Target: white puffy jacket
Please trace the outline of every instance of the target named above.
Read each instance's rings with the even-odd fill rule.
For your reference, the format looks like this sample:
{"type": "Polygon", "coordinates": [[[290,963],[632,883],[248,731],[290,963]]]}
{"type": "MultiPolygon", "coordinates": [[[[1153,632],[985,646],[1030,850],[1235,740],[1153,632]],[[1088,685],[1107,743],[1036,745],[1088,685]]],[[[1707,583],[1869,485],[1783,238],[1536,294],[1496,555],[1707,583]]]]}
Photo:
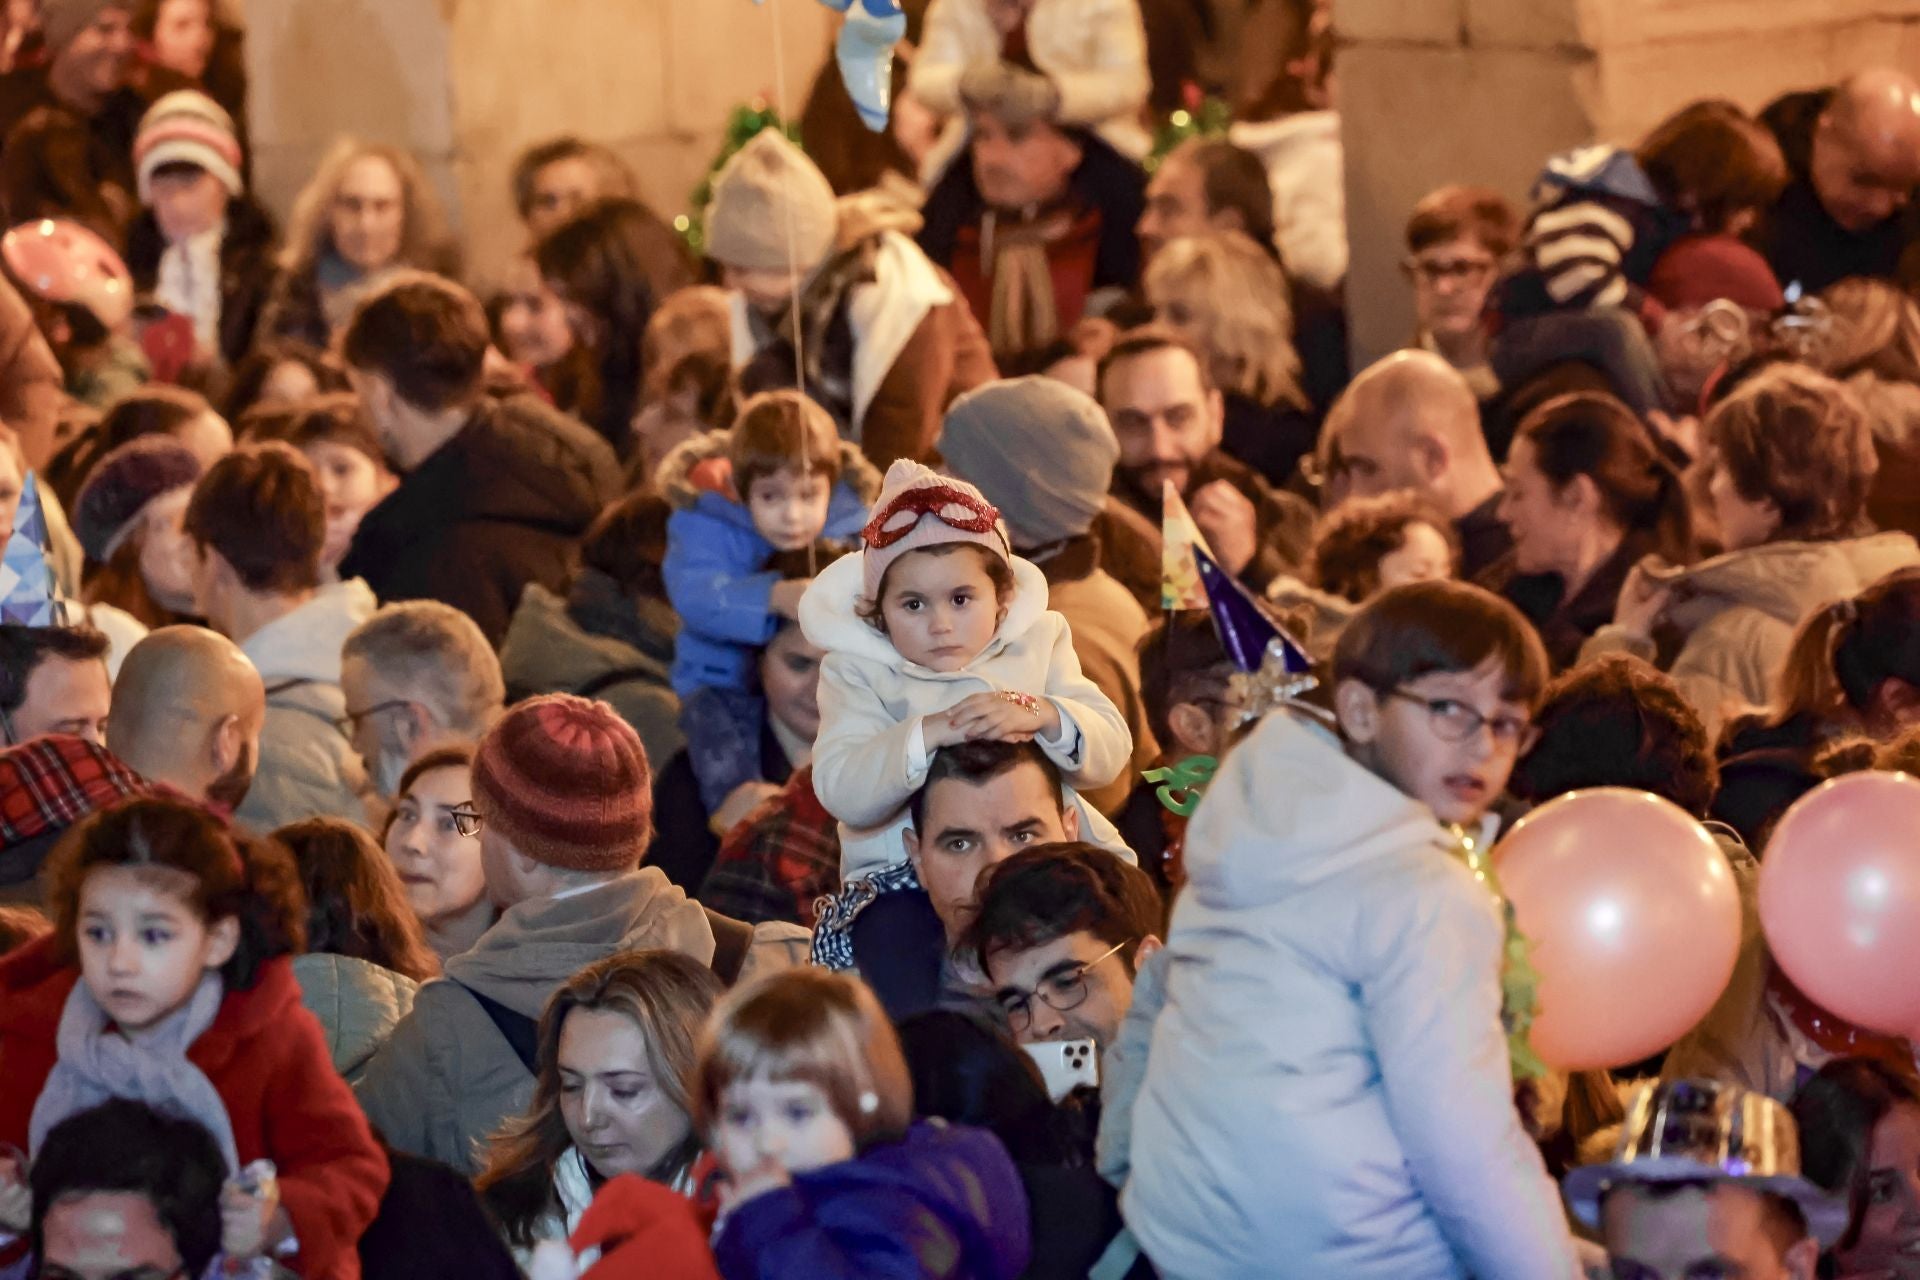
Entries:
{"type": "Polygon", "coordinates": [[[1564,1280],[1579,1273],[1559,1197],[1517,1115],[1500,1015],[1503,929],[1493,898],[1449,852],[1431,811],[1351,760],[1328,731],[1277,713],[1230,754],[1191,823],[1185,852],[1189,881],[1176,905],[1168,941],[1166,1004],[1154,1024],[1144,1086],[1132,1112],[1131,1174],[1121,1202],[1127,1223],[1162,1274],[1180,1279],[1431,1280],[1472,1275],[1480,1280],[1564,1280]]]}

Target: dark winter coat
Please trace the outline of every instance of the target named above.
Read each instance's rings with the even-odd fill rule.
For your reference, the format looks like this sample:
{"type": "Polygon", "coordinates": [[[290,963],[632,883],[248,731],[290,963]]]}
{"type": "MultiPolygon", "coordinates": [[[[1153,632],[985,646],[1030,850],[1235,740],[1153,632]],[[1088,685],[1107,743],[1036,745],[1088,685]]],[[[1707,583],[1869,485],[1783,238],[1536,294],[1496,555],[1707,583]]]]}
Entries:
{"type": "Polygon", "coordinates": [[[575,546],[589,524],[620,493],[620,473],[610,449],[591,430],[528,396],[483,403],[465,428],[403,479],[400,486],[364,516],[339,573],[364,578],[383,603],[411,599],[436,599],[468,612],[495,646],[500,645],[525,586],[534,581],[557,593],[565,587],[575,546]]]}
{"type": "Polygon", "coordinates": [[[731,1212],[715,1244],[715,1259],[727,1280],[793,1276],[821,1280],[845,1277],[944,1280],[1012,1280],[1023,1273],[1030,1256],[1029,1206],[1017,1169],[997,1138],[983,1131],[923,1121],[912,1126],[902,1140],[875,1145],[853,1159],[795,1176],[791,1185],[747,1200],[731,1212]]]}
{"type": "MultiPolygon", "coordinates": [[[[220,246],[221,300],[219,355],[229,365],[236,365],[249,353],[274,279],[273,257],[279,237],[271,216],[249,196],[229,204],[226,233],[220,246]]],[[[137,217],[128,233],[126,260],[137,294],[151,294],[157,285],[160,265],[167,243],[150,208],[137,217]]]]}
{"type": "Polygon", "coordinates": [[[1772,131],[1787,162],[1791,180],[1754,232],[1754,244],[1766,257],[1783,287],[1798,283],[1806,294],[1818,293],[1839,280],[1855,276],[1885,279],[1909,287],[1920,280],[1920,210],[1914,204],[1864,232],[1851,232],[1834,220],[1821,202],[1809,174],[1814,131],[1835,90],[1828,88],[1784,95],[1762,111],[1761,121],[1772,131]]]}
{"type": "MultiPolygon", "coordinates": [[[[151,99],[128,87],[111,94],[97,113],[87,116],[58,100],[49,86],[46,66],[22,68],[0,76],[0,168],[0,197],[10,226],[45,217],[73,217],[87,223],[117,246],[138,209],[132,154],[139,124],[151,99]]],[[[154,97],[189,84],[176,73],[161,70],[151,87],[154,97]]]]}

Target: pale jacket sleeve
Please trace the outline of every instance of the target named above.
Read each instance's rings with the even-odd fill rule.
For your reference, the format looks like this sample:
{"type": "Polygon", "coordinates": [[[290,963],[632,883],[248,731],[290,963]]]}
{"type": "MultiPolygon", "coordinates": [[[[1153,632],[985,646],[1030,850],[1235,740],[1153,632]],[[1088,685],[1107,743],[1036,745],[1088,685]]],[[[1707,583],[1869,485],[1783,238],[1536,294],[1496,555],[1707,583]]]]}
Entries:
{"type": "Polygon", "coordinates": [[[1062,772],[1068,784],[1076,789],[1096,789],[1112,783],[1128,766],[1134,746],[1124,715],[1097,685],[1084,674],[1073,644],[1070,629],[1058,614],[1047,615],[1057,626],[1049,661],[1047,687],[1040,691],[1018,690],[1047,697],[1061,713],[1064,731],[1069,724],[1078,732],[1064,734],[1062,747],[1039,743],[1062,772]]]}
{"type": "Polygon", "coordinates": [[[1344,151],[1339,142],[1313,148],[1285,177],[1273,182],[1276,199],[1276,245],[1288,270],[1297,278],[1320,289],[1332,290],[1346,276],[1349,260],[1344,184],[1344,151]]]}
{"type": "MultiPolygon", "coordinates": [[[[959,86],[962,73],[974,62],[993,57],[991,50],[982,50],[976,42],[968,38],[967,26],[968,10],[978,8],[982,0],[933,0],[926,10],[921,42],[911,64],[909,91],[932,110],[949,115],[960,112],[959,86]]],[[[975,25],[984,20],[977,17],[975,25]]]]}
{"type": "Polygon", "coordinates": [[[1390,1121],[1415,1184],[1468,1273],[1485,1280],[1563,1280],[1581,1274],[1557,1191],[1514,1106],[1507,1044],[1500,1019],[1502,930],[1493,901],[1473,902],[1465,895],[1482,893],[1477,886],[1449,877],[1419,894],[1411,921],[1378,921],[1378,951],[1361,961],[1360,994],[1368,1034],[1376,1053],[1390,1121]]]}
{"type": "Polygon", "coordinates": [[[1131,1168],[1132,1111],[1145,1079],[1154,1023],[1166,1003],[1166,975],[1172,954],[1162,946],[1137,966],[1131,1003],[1116,1038],[1101,1061],[1101,1116],[1096,1142],[1096,1168],[1103,1179],[1116,1188],[1124,1188],[1131,1168]]]}
{"type": "Polygon", "coordinates": [[[1061,93],[1061,119],[1067,123],[1096,124],[1114,117],[1137,114],[1151,88],[1147,62],[1147,43],[1138,0],[1097,0],[1075,4],[1052,0],[1070,10],[1076,47],[1097,49],[1097,59],[1088,66],[1068,66],[1050,56],[1051,49],[1040,43],[1032,50],[1036,61],[1054,82],[1061,93]]]}
{"type": "Polygon", "coordinates": [[[1705,724],[1709,741],[1716,740],[1726,718],[1766,701],[1778,667],[1784,660],[1792,631],[1757,609],[1734,607],[1719,612],[1691,633],[1668,672],[1705,724]]]}
{"type": "MultiPolygon", "coordinates": [[[[818,696],[822,723],[813,751],[814,790],[822,805],[843,823],[853,827],[879,827],[898,813],[925,780],[925,765],[916,769],[910,747],[917,716],[897,722],[889,713],[871,678],[875,666],[844,654],[830,653],[822,663],[818,696]]],[[[899,678],[889,671],[886,678],[899,678]]]]}

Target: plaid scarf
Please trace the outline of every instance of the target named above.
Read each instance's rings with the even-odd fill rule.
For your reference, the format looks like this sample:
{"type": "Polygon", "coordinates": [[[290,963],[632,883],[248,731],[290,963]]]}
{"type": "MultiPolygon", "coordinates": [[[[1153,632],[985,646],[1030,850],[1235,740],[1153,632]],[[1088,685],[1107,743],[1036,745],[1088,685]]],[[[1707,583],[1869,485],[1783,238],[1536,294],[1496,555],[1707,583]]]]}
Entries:
{"type": "Polygon", "coordinates": [[[0,846],[10,846],[74,826],[88,816],[126,798],[149,793],[149,786],[105,749],[73,736],[46,735],[0,753],[0,846]]]}

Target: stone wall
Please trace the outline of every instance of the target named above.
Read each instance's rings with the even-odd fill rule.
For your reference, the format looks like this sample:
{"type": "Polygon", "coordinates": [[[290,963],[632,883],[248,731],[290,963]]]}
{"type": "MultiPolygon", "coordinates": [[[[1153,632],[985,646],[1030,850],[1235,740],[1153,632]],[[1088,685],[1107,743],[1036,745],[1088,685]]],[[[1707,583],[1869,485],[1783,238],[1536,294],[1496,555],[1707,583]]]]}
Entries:
{"type": "Polygon", "coordinates": [[[1341,49],[1338,90],[1344,115],[1352,260],[1349,288],[1356,354],[1366,360],[1399,346],[1410,336],[1412,317],[1409,291],[1400,270],[1404,219],[1418,197],[1444,181],[1490,184],[1520,201],[1546,154],[1592,140],[1629,143],[1673,109],[1700,96],[1723,96],[1756,110],[1781,92],[1824,84],[1869,65],[1920,66],[1920,0],[1333,0],[1341,49]]]}
{"type": "Polygon", "coordinates": [[[762,8],[746,0],[245,0],[256,184],[270,207],[283,214],[331,140],[346,132],[406,145],[417,154],[446,198],[467,246],[471,276],[486,282],[522,243],[507,185],[513,159],[527,144],[567,131],[610,145],[636,167],[644,198],[668,218],[680,212],[712,160],[730,109],[755,95],[776,96],[776,21],[783,40],[788,109],[795,113],[824,57],[837,16],[812,0],[772,0],[762,8]]]}

